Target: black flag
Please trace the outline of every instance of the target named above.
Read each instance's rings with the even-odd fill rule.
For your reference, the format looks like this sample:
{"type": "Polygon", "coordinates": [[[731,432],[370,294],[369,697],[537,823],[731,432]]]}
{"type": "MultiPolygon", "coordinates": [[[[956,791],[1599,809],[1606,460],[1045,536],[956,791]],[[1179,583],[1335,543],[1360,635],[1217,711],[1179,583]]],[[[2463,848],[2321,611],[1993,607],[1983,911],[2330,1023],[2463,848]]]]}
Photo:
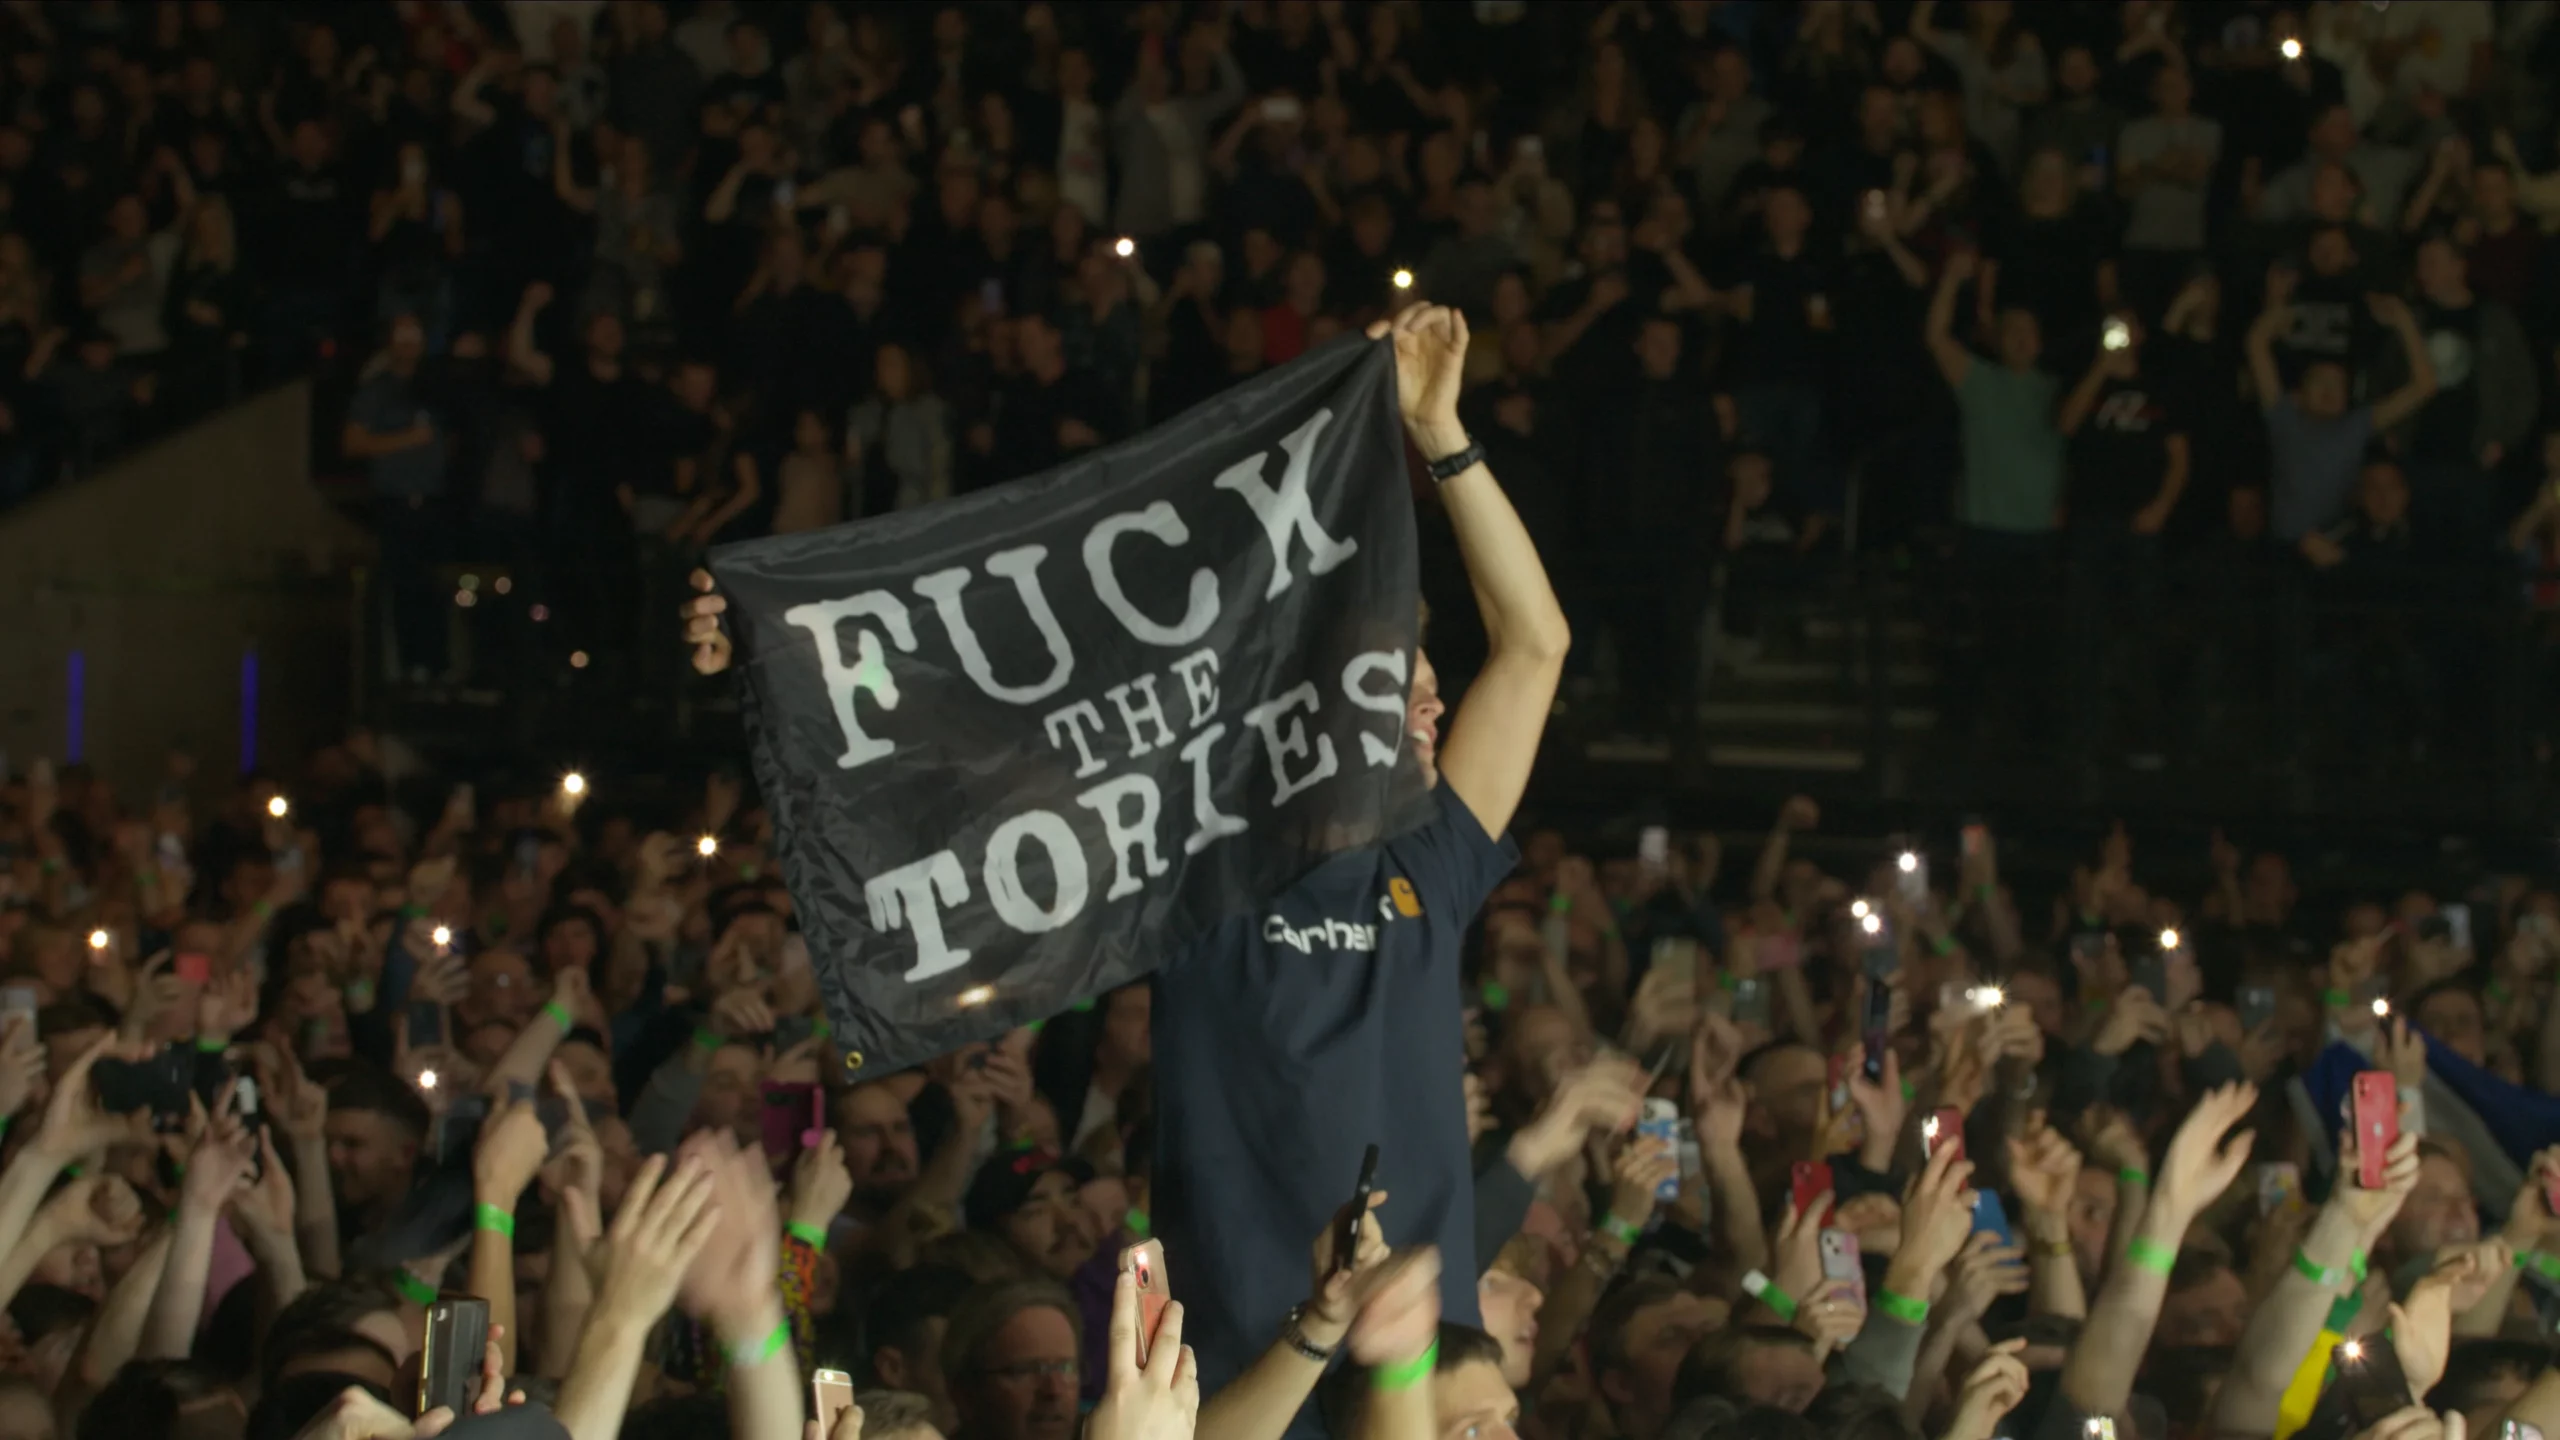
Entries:
{"type": "Polygon", "coordinates": [[[897,1068],[1046,1015],[1149,972],[1222,917],[1266,899],[1331,851],[1377,842],[1422,787],[1403,740],[1418,617],[1414,530],[1389,345],[1349,336],[1126,442],[1029,479],[932,507],[834,529],[720,547],[709,564],[730,599],[756,774],[776,822],[780,857],[840,1046],[875,1071],[897,1068]]]}

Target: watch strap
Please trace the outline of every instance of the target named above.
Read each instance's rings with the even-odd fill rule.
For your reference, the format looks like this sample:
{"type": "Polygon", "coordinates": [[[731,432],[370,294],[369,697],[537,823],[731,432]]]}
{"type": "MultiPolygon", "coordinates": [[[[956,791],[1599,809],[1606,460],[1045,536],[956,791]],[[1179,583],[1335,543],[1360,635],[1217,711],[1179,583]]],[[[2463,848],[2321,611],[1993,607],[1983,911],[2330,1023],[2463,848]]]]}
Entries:
{"type": "Polygon", "coordinates": [[[1434,483],[1444,483],[1484,460],[1486,453],[1481,442],[1471,436],[1464,447],[1452,454],[1428,461],[1428,469],[1434,483]]]}

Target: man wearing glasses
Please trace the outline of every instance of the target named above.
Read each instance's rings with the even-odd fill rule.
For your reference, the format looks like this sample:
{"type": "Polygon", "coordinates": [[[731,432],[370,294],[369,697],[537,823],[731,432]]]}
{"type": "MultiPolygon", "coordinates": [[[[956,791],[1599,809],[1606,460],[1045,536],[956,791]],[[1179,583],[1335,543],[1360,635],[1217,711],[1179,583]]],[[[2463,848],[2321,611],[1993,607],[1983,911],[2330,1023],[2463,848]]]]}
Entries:
{"type": "Polygon", "coordinates": [[[1074,1302],[1064,1289],[1048,1281],[1028,1281],[981,1287],[964,1298],[951,1314],[940,1357],[959,1424],[951,1440],[1073,1440],[1078,1426],[1079,1320],[1074,1302]]]}

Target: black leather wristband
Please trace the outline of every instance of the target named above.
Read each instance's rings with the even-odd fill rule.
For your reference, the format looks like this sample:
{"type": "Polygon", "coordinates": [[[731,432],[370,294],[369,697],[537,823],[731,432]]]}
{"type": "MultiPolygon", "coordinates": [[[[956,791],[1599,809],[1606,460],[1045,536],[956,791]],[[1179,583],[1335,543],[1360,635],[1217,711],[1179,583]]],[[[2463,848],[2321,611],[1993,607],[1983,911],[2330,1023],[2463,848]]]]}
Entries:
{"type": "Polygon", "coordinates": [[[1339,1347],[1320,1347],[1305,1337],[1301,1327],[1304,1306],[1292,1308],[1281,1329],[1280,1339],[1302,1357],[1319,1364],[1324,1364],[1331,1360],[1339,1347]]]}
{"type": "Polygon", "coordinates": [[[1467,444],[1455,453],[1428,462],[1428,470],[1435,483],[1443,483],[1484,460],[1485,452],[1481,442],[1470,436],[1467,444]]]}

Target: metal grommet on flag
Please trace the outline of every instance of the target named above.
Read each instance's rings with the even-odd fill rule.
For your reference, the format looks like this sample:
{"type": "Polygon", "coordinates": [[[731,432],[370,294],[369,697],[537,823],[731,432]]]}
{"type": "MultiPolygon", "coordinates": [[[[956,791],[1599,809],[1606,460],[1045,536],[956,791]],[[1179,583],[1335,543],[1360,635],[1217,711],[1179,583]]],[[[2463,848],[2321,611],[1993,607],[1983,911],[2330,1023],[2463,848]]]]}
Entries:
{"type": "Polygon", "coordinates": [[[858,1072],[864,1064],[865,1056],[859,1051],[848,1051],[844,1057],[844,1066],[848,1073],[858,1072]]]}

